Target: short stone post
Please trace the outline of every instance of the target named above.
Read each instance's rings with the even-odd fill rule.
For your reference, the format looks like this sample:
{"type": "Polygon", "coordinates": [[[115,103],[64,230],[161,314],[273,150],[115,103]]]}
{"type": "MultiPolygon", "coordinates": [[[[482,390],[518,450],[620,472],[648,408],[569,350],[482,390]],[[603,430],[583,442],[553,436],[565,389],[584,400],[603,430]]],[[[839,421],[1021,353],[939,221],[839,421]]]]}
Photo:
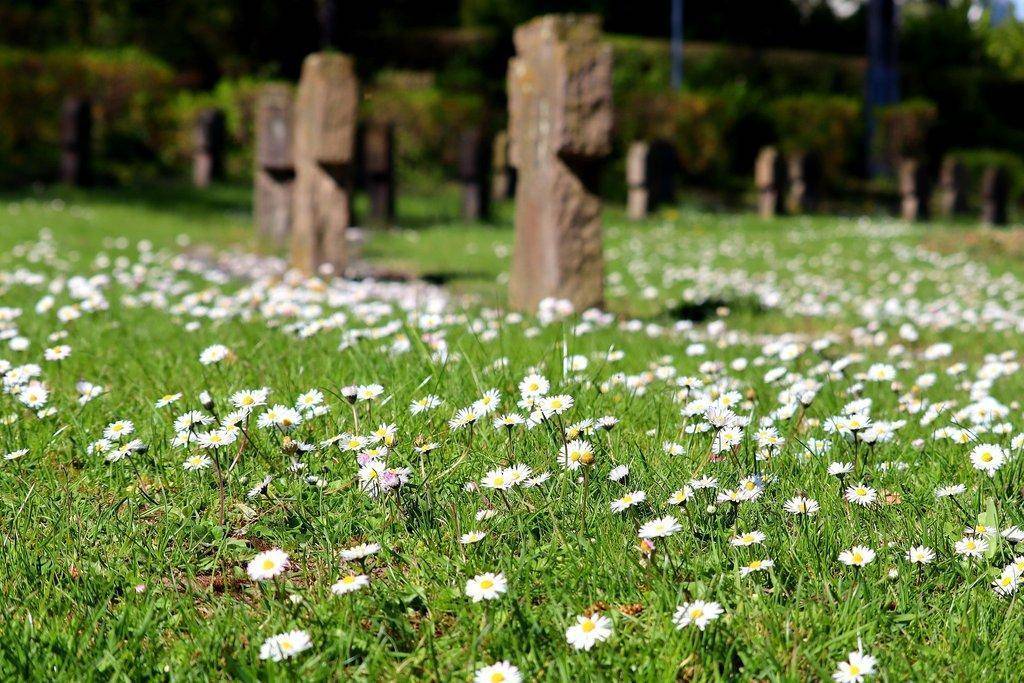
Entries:
{"type": "Polygon", "coordinates": [[[675,178],[678,167],[678,161],[674,147],[665,140],[633,142],[627,152],[626,167],[627,191],[627,210],[630,218],[636,220],[644,218],[652,211],[662,204],[672,202],[675,194],[675,178]]]}
{"type": "Polygon", "coordinates": [[[292,200],[295,178],[295,169],[293,149],[294,91],[291,86],[284,84],[270,84],[261,89],[257,97],[255,121],[256,147],[256,167],[254,176],[254,194],[255,220],[258,234],[279,248],[287,244],[291,233],[292,213],[292,200]]]}
{"type": "Polygon", "coordinates": [[[77,186],[84,186],[92,183],[92,110],[90,100],[86,98],[70,97],[65,99],[62,107],[60,125],[60,178],[61,182],[77,186]]]}
{"type": "Polygon", "coordinates": [[[788,171],[783,157],[775,147],[768,146],[761,149],[756,159],[754,172],[756,189],[758,194],[758,213],[761,218],[769,219],[785,212],[785,201],[786,195],[785,188],[788,171]]]}
{"type": "Polygon", "coordinates": [[[967,192],[968,178],[966,168],[963,163],[948,155],[944,160],[941,168],[939,182],[939,209],[942,216],[947,218],[967,212],[967,192]]]}
{"type": "Polygon", "coordinates": [[[492,160],[491,178],[492,186],[491,195],[492,199],[500,201],[512,198],[515,192],[516,172],[510,162],[509,153],[509,140],[507,131],[503,130],[495,135],[492,148],[493,155],[492,160]]]}
{"type": "Polygon", "coordinates": [[[647,217],[652,204],[649,184],[650,158],[650,144],[644,141],[632,142],[628,149],[626,161],[627,205],[627,215],[632,220],[641,220],[647,217]]]}
{"type": "Polygon", "coordinates": [[[346,231],[351,221],[351,197],[358,98],[358,88],[353,59],[338,53],[315,53],[305,57],[296,99],[294,145],[296,174],[293,202],[291,253],[293,265],[309,275],[323,268],[340,276],[347,263],[346,231]]]}
{"type": "Polygon", "coordinates": [[[394,161],[394,125],[390,122],[369,122],[363,130],[363,169],[366,186],[370,201],[370,215],[369,222],[378,225],[389,225],[394,222],[395,212],[394,161]]]}
{"type": "Polygon", "coordinates": [[[989,226],[1001,226],[1006,224],[1008,219],[1009,177],[1004,167],[993,165],[986,168],[982,177],[981,189],[982,199],[982,222],[989,226]]]}
{"type": "Polygon", "coordinates": [[[816,208],[819,198],[821,179],[821,169],[816,157],[812,153],[804,152],[798,152],[788,156],[787,163],[787,174],[788,190],[786,200],[786,207],[788,212],[794,214],[806,213],[816,208]]]}
{"type": "Polygon", "coordinates": [[[461,214],[464,221],[488,220],[490,216],[490,192],[488,186],[487,173],[491,156],[488,138],[481,127],[475,127],[464,131],[459,135],[458,150],[458,174],[461,187],[462,201],[461,214]]]}
{"type": "Polygon", "coordinates": [[[900,163],[898,173],[899,188],[901,199],[901,218],[906,221],[928,220],[931,194],[930,180],[925,164],[915,159],[903,159],[900,163]]]}
{"type": "Polygon", "coordinates": [[[596,188],[602,159],[610,153],[612,120],[611,47],[601,41],[600,20],[596,15],[546,15],[518,27],[513,35],[517,55],[510,60],[508,78],[510,152],[517,174],[514,254],[510,282],[510,300],[512,307],[535,312],[540,301],[549,297],[571,300],[577,311],[603,304],[603,260],[600,201],[596,188]]]}
{"type": "Polygon", "coordinates": [[[206,108],[199,112],[195,121],[193,163],[193,184],[199,188],[207,188],[214,179],[222,179],[224,175],[224,150],[226,139],[226,125],[224,112],[217,108],[206,108]]]}

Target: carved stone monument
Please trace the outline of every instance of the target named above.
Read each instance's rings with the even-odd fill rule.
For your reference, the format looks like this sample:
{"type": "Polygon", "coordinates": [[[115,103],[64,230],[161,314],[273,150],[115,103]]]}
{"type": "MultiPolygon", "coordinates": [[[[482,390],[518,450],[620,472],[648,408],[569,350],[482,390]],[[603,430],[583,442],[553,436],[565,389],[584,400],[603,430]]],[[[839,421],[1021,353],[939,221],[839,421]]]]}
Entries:
{"type": "Polygon", "coordinates": [[[939,184],[939,209],[942,216],[950,217],[967,212],[967,197],[968,175],[964,164],[952,157],[946,157],[943,162],[940,173],[939,184]]]}
{"type": "Polygon", "coordinates": [[[982,203],[982,220],[984,224],[991,226],[1001,226],[1007,223],[1008,216],[1007,212],[1009,196],[1009,175],[1002,166],[989,166],[984,172],[981,185],[982,203]]]}
{"type": "Polygon", "coordinates": [[[370,222],[377,225],[390,225],[394,220],[395,210],[394,163],[394,125],[390,122],[370,122],[363,128],[362,154],[364,178],[370,201],[370,222]]]}
{"type": "Polygon", "coordinates": [[[517,174],[514,254],[510,282],[510,302],[514,308],[533,311],[547,296],[570,300],[578,311],[603,304],[603,262],[600,200],[596,188],[601,162],[610,152],[612,120],[611,47],[601,41],[599,18],[594,15],[544,15],[516,28],[514,36],[516,55],[510,62],[508,77],[510,152],[517,174]]]}
{"type": "Polygon", "coordinates": [[[512,198],[515,192],[516,172],[509,159],[509,141],[507,131],[503,130],[494,136],[492,150],[493,154],[492,159],[491,179],[492,184],[491,195],[493,200],[506,200],[512,198]]]}
{"type": "Polygon", "coordinates": [[[92,113],[91,102],[87,98],[69,97],[64,101],[61,113],[60,130],[61,155],[60,160],[60,182],[78,186],[89,185],[92,180],[92,113]]]}
{"type": "Polygon", "coordinates": [[[758,194],[758,216],[767,219],[785,212],[786,182],[788,170],[784,160],[778,149],[772,146],[768,146],[761,149],[756,159],[754,172],[756,189],[758,194]]]}
{"type": "Polygon", "coordinates": [[[931,193],[930,181],[925,164],[915,159],[903,159],[899,166],[899,188],[901,199],[901,219],[908,221],[926,220],[929,216],[931,193]]]}
{"type": "Polygon", "coordinates": [[[815,209],[820,199],[821,179],[821,166],[817,158],[813,153],[805,152],[797,152],[787,156],[787,184],[786,207],[788,212],[794,214],[806,213],[815,209]]]}
{"type": "Polygon", "coordinates": [[[324,267],[338,275],[345,269],[348,256],[346,232],[351,220],[351,196],[358,101],[358,87],[353,60],[348,56],[336,53],[313,53],[304,60],[296,99],[294,143],[296,174],[293,201],[293,221],[291,251],[293,265],[309,275],[324,267]]]}
{"type": "Polygon", "coordinates": [[[476,127],[464,131],[459,135],[458,164],[458,173],[462,191],[462,218],[467,221],[489,220],[490,215],[490,189],[488,185],[488,168],[490,164],[491,152],[488,139],[482,128],[476,127]]]}
{"type": "Polygon", "coordinates": [[[257,97],[255,121],[256,147],[256,168],[254,176],[255,206],[255,220],[258,233],[277,247],[284,247],[290,238],[292,219],[292,200],[295,178],[295,168],[293,148],[294,101],[294,89],[286,84],[272,84],[263,87],[257,97]]]}
{"type": "Polygon", "coordinates": [[[205,188],[209,186],[214,179],[222,179],[224,175],[224,150],[226,139],[226,125],[224,112],[217,108],[205,108],[198,113],[195,124],[194,137],[193,168],[193,182],[196,187],[205,188]]]}

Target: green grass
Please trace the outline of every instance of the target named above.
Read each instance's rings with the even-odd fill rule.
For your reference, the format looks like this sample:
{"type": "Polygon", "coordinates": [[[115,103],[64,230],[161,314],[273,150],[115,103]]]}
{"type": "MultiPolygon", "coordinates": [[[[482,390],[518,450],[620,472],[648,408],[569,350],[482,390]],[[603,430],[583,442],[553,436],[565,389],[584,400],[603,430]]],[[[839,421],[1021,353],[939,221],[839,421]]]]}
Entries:
{"type": "Polygon", "coordinates": [[[435,324],[396,305],[333,304],[301,289],[310,320],[344,312],[345,322],[304,336],[263,307],[280,278],[264,271],[253,282],[212,276],[198,244],[238,253],[254,251],[246,187],[223,186],[204,193],[172,187],[135,192],[54,190],[0,200],[0,356],[15,366],[38,363],[54,414],[39,417],[10,390],[0,394],[0,455],[27,448],[18,459],[0,461],[0,676],[6,679],[107,680],[470,680],[477,667],[507,658],[530,680],[827,680],[860,639],[883,680],[1013,680],[1019,677],[1024,622],[1016,598],[998,597],[988,585],[1016,551],[997,536],[983,558],[963,559],[952,550],[967,524],[1024,525],[1021,459],[1016,455],[991,480],[971,467],[969,445],[935,437],[936,429],[959,424],[978,442],[1009,445],[1021,428],[1019,352],[1024,293],[1019,264],[1003,256],[937,255],[921,245],[940,239],[954,243],[974,228],[815,217],[763,222],[749,215],[711,214],[684,207],[632,225],[614,208],[606,216],[610,322],[520,322],[489,309],[501,305],[511,246],[510,207],[501,206],[492,225],[462,225],[450,188],[431,198],[402,198],[402,229],[368,232],[362,256],[381,271],[398,270],[444,281],[454,297],[435,324]],[[246,422],[245,436],[216,454],[217,468],[184,471],[185,449],[173,445],[173,419],[211,393],[217,420],[228,414],[233,391],[271,387],[270,402],[289,405],[310,388],[323,390],[328,413],[299,425],[288,436],[313,445],[340,433],[367,434],[383,422],[398,430],[388,464],[412,470],[400,493],[371,498],[357,485],[355,456],[334,445],[293,456],[281,432],[246,422]],[[484,419],[473,430],[450,430],[446,420],[493,388],[501,391],[501,412],[517,411],[518,382],[534,368],[577,402],[565,416],[509,435],[484,419]],[[754,418],[740,447],[709,462],[711,435],[687,433],[675,377],[698,377],[712,394],[735,389],[742,399],[735,412],[754,418]],[[887,443],[854,447],[822,426],[856,398],[870,398],[873,421],[907,420],[887,443]],[[786,443],[770,459],[754,464],[756,422],[779,408],[781,392],[802,377],[821,384],[812,403],[795,416],[772,421],[786,443]],[[591,434],[596,459],[583,482],[557,465],[562,427],[605,414],[620,418],[615,430],[591,434]],[[756,471],[769,479],[760,498],[738,505],[713,503],[706,490],[682,510],[664,502],[699,472],[730,488],[756,471]],[[1007,434],[951,410],[925,425],[910,396],[963,408],[989,395],[1006,409],[1007,434]],[[463,488],[513,461],[553,475],[544,485],[496,494],[463,488]],[[613,637],[586,653],[570,649],[564,632],[584,610],[601,608],[614,621],[613,637]],[[110,422],[130,419],[147,449],[114,462],[88,450],[110,422]],[[342,565],[338,552],[358,542],[379,542],[383,549],[365,562],[370,586],[342,597],[329,586],[358,565],[342,565]],[[309,631],[313,648],[282,663],[259,660],[265,638],[293,628],[309,631]],[[671,623],[676,606],[695,597],[720,602],[726,613],[703,632],[671,623]],[[870,508],[848,504],[827,468],[831,460],[858,462],[845,484],[863,481],[881,492],[870,508]],[[675,514],[684,530],[658,542],[652,562],[641,562],[636,530],[645,520],[675,514]],[[272,582],[249,581],[245,566],[256,553],[276,546],[291,555],[291,567],[272,582]],[[474,603],[463,592],[468,578],[503,571],[510,587],[499,600],[474,603]],[[857,543],[872,547],[879,557],[861,570],[842,565],[837,555],[857,543]],[[350,406],[339,394],[344,385],[383,384],[382,397],[350,406]],[[783,511],[784,501],[799,493],[819,501],[819,515],[803,520],[783,511]],[[646,503],[612,515],[609,502],[633,489],[647,492],[646,503]],[[904,559],[914,544],[934,548],[937,561],[919,571],[904,559]],[[899,385],[860,377],[875,363],[892,364],[899,385]],[[431,393],[445,402],[433,412],[412,416],[409,403],[431,393]],[[731,535],[753,529],[767,535],[760,546],[732,547],[731,535]],[[208,366],[197,359],[212,344],[226,345],[233,357],[208,366]],[[105,387],[101,396],[80,405],[76,383],[83,380],[105,387]],[[968,487],[956,500],[936,500],[934,488],[955,482],[968,487]],[[832,443],[829,455],[805,458],[809,438],[832,443]],[[740,576],[742,564],[773,558],[772,570],[740,576]],[[56,312],[76,301],[73,284],[83,316],[61,323],[56,312]],[[344,333],[382,328],[397,325],[339,348],[344,333]],[[472,528],[489,533],[481,543],[463,547],[457,539],[472,528]],[[628,486],[607,480],[616,463],[630,466],[628,486]],[[70,358],[46,362],[44,348],[71,345],[70,358]],[[266,475],[274,478],[265,495],[245,496],[266,475]],[[583,370],[564,369],[564,356],[587,357],[583,370]],[[924,353],[937,342],[953,346],[948,358],[924,353]],[[183,399],[158,410],[156,400],[177,391],[183,399]],[[440,444],[426,457],[413,449],[424,440],[440,444]],[[27,350],[10,349],[8,336],[27,338],[27,350]],[[74,276],[94,277],[88,297],[74,276]],[[683,445],[680,456],[664,452],[665,441],[683,445]],[[53,308],[35,309],[50,292],[53,308]],[[779,357],[785,343],[800,353],[779,357]],[[769,380],[774,367],[792,374],[769,380]]]}

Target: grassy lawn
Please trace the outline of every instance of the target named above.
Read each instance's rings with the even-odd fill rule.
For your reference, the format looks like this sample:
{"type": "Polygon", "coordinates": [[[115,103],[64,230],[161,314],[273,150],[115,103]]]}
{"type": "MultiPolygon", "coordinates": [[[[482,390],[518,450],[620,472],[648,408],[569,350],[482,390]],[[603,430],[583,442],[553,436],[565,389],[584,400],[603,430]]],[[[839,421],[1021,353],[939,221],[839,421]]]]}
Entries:
{"type": "Polygon", "coordinates": [[[681,207],[634,225],[613,207],[605,217],[609,314],[539,319],[500,312],[512,241],[510,206],[499,206],[493,225],[463,225],[455,192],[400,199],[401,229],[366,232],[361,257],[381,272],[401,271],[444,285],[368,281],[324,283],[290,276],[253,241],[247,187],[221,186],[205,192],[168,188],[132,192],[55,190],[0,198],[0,486],[0,674],[4,679],[109,680],[472,680],[478,668],[507,659],[528,680],[826,680],[857,650],[878,659],[872,674],[882,680],[1017,680],[1024,646],[1014,562],[1024,520],[1020,357],[1024,291],[1014,232],[994,233],[967,225],[911,226],[883,219],[789,218],[772,222],[681,207]],[[566,641],[579,616],[607,616],[612,634],[584,651],[566,641]],[[719,604],[721,616],[676,627],[674,616],[692,617],[696,599],[719,604]],[[504,593],[480,584],[466,586],[484,573],[502,574],[504,593]],[[347,559],[344,551],[364,543],[381,546],[367,557],[347,559]],[[928,563],[911,563],[907,552],[922,545],[934,553],[928,563]],[[551,387],[532,393],[521,381],[541,374],[551,387]],[[300,630],[290,651],[267,639],[300,630]],[[529,423],[501,428],[493,420],[513,413],[529,423]],[[813,500],[810,515],[792,512],[797,497],[813,500]],[[670,526],[642,544],[656,518],[670,526]],[[257,554],[275,549],[288,554],[287,564],[257,554]],[[432,395],[439,405],[420,411],[411,404],[432,395]],[[342,388],[365,387],[353,402],[342,388]]]}

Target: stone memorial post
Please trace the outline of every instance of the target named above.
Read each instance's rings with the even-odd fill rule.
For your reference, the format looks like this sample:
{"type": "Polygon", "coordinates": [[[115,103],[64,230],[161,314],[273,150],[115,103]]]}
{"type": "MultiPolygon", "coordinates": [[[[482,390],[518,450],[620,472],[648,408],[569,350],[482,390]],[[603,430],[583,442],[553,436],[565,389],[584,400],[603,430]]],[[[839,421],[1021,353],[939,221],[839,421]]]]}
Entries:
{"type": "Polygon", "coordinates": [[[629,217],[636,220],[646,217],[650,211],[665,203],[673,202],[675,193],[675,178],[678,168],[678,161],[675,148],[665,139],[632,143],[627,153],[626,166],[627,192],[627,209],[629,217]]]}
{"type": "Polygon", "coordinates": [[[86,98],[70,97],[63,102],[60,125],[60,178],[61,182],[77,186],[84,186],[90,184],[92,180],[92,110],[90,100],[86,98]]]}
{"type": "Polygon", "coordinates": [[[370,222],[377,225],[389,225],[394,222],[395,210],[394,164],[394,125],[390,122],[369,122],[363,130],[363,167],[366,186],[370,201],[370,222]]]}
{"type": "Polygon", "coordinates": [[[1001,166],[990,166],[985,169],[982,179],[981,187],[982,199],[982,220],[984,224],[991,226],[1001,226],[1006,224],[1008,219],[1007,208],[1009,196],[1009,178],[1005,169],[1001,166]]]}
{"type": "Polygon", "coordinates": [[[627,203],[627,213],[629,218],[633,220],[641,220],[647,217],[650,209],[652,208],[651,193],[649,186],[650,144],[644,141],[632,142],[628,149],[626,161],[627,203]]]}
{"type": "Polygon", "coordinates": [[[226,123],[223,111],[217,108],[206,108],[199,112],[195,121],[193,163],[193,182],[196,187],[207,188],[213,179],[222,179],[224,175],[224,150],[226,139],[226,123]]]}
{"type": "Polygon", "coordinates": [[[358,100],[358,87],[353,60],[348,56],[336,53],[315,53],[306,57],[302,68],[295,109],[294,151],[296,172],[293,202],[291,253],[293,266],[311,275],[324,265],[340,276],[347,263],[346,231],[351,219],[351,195],[358,100]]]}
{"type": "Polygon", "coordinates": [[[788,170],[782,156],[776,148],[772,146],[761,148],[755,162],[755,185],[758,195],[758,212],[760,217],[767,219],[785,212],[785,187],[788,170]]]}
{"type": "Polygon", "coordinates": [[[510,282],[510,302],[514,308],[534,311],[541,300],[550,296],[570,300],[578,311],[603,304],[603,266],[601,204],[596,188],[601,161],[610,152],[612,120],[611,47],[601,41],[599,17],[592,15],[546,15],[518,27],[513,35],[517,55],[510,61],[508,79],[510,152],[517,174],[514,254],[510,282]]]}
{"type": "Polygon", "coordinates": [[[901,218],[906,221],[926,220],[929,216],[929,209],[931,194],[930,180],[925,164],[915,159],[903,159],[899,166],[899,188],[901,199],[901,218]]]}
{"type": "Polygon", "coordinates": [[[286,84],[272,84],[263,87],[257,97],[255,121],[256,143],[256,168],[254,176],[255,218],[258,233],[276,246],[282,247],[287,244],[291,233],[292,213],[292,199],[295,177],[295,169],[293,149],[294,89],[286,84]]]}
{"type": "Polygon", "coordinates": [[[812,153],[804,152],[798,152],[788,156],[787,163],[787,177],[788,189],[786,199],[786,207],[788,212],[794,214],[805,213],[816,208],[819,198],[821,178],[821,169],[816,157],[812,153]]]}
{"type": "Polygon", "coordinates": [[[491,174],[492,182],[491,197],[495,200],[508,200],[514,195],[516,180],[516,170],[510,165],[509,154],[509,141],[507,131],[501,131],[494,137],[492,149],[493,153],[491,174]]]}
{"type": "Polygon", "coordinates": [[[462,193],[462,208],[461,213],[463,220],[470,221],[488,220],[490,216],[490,191],[488,187],[487,174],[491,153],[488,143],[488,138],[481,127],[475,127],[464,131],[459,135],[458,152],[458,172],[462,193]]]}
{"type": "Polygon", "coordinates": [[[939,205],[941,215],[945,217],[951,217],[958,214],[964,214],[967,210],[967,187],[968,181],[967,172],[963,163],[952,157],[946,157],[943,162],[940,173],[939,186],[940,190],[939,205]]]}

